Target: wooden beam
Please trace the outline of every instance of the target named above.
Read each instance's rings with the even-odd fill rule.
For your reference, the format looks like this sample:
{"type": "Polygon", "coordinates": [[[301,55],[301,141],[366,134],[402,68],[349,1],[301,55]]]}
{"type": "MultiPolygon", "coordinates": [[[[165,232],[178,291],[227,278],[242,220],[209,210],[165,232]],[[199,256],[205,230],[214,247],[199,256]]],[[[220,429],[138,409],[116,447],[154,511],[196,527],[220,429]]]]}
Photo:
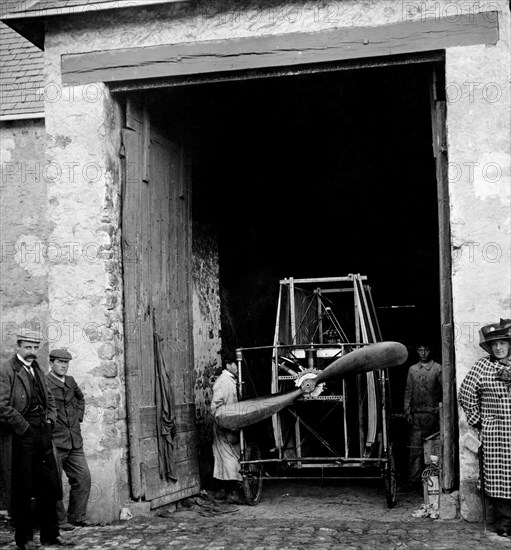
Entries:
{"type": "Polygon", "coordinates": [[[331,62],[341,60],[377,57],[440,50],[450,47],[480,44],[495,44],[498,40],[498,12],[487,12],[451,18],[440,18],[371,27],[355,27],[332,29],[310,33],[291,33],[282,35],[241,38],[111,50],[62,55],[62,82],[67,85],[78,85],[97,82],[116,82],[155,78],[162,78],[283,66],[292,66],[331,62]]]}
{"type": "Polygon", "coordinates": [[[334,62],[311,65],[299,65],[283,67],[268,67],[255,70],[245,70],[217,73],[205,73],[198,75],[188,75],[153,79],[147,78],[138,80],[114,82],[109,83],[109,88],[112,93],[131,91],[150,90],[181,86],[188,86],[216,82],[229,82],[288,76],[305,75],[361,69],[365,69],[428,63],[445,63],[445,51],[437,50],[436,51],[406,54],[382,57],[353,60],[338,60],[334,62]]]}

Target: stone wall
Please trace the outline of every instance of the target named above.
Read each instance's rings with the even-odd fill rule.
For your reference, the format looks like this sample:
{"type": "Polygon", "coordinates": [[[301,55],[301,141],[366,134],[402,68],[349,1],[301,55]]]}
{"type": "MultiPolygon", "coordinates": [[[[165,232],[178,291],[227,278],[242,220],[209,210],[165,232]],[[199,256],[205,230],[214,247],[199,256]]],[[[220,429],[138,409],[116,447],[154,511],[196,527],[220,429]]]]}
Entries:
{"type": "MultiPolygon", "coordinates": [[[[51,229],[46,206],[46,190],[48,171],[44,163],[45,128],[43,119],[18,121],[0,122],[0,195],[1,199],[0,222],[0,240],[1,246],[0,279],[1,337],[0,358],[2,362],[12,355],[16,344],[15,335],[20,326],[39,329],[48,337],[48,294],[49,236],[51,229]]],[[[42,347],[39,357],[40,364],[47,369],[47,343],[42,347]]]]}
{"type": "MultiPolygon", "coordinates": [[[[298,32],[311,32],[329,28],[378,25],[499,9],[501,38],[498,45],[451,48],[447,51],[447,81],[463,88],[472,79],[486,95],[493,92],[489,82],[496,82],[500,96],[497,102],[485,96],[473,102],[472,84],[459,100],[450,99],[447,117],[450,163],[463,171],[460,178],[451,177],[454,319],[457,328],[488,321],[509,314],[509,7],[505,0],[477,3],[437,1],[399,2],[392,0],[343,1],[323,3],[297,2],[289,4],[266,1],[240,3],[230,2],[181,3],[64,18],[53,21],[47,26],[46,53],[46,105],[48,140],[47,161],[59,164],[63,175],[48,184],[49,216],[52,226],[51,239],[59,243],[72,242],[71,260],[48,266],[50,321],[63,325],[76,321],[81,337],[69,346],[76,355],[77,378],[85,387],[88,398],[101,412],[86,429],[86,443],[96,483],[108,490],[94,508],[94,515],[112,516],[126,487],[125,438],[122,340],[121,275],[117,254],[119,247],[119,178],[117,156],[120,125],[117,106],[103,85],[60,88],[60,55],[64,53],[298,32]],[[54,82],[56,95],[53,101],[47,88],[54,82]],[[469,252],[478,249],[480,260],[471,260],[469,252]],[[481,168],[479,175],[471,169],[481,168]]],[[[474,463],[463,452],[461,460],[461,484],[464,494],[463,516],[474,518],[474,463]]],[[[458,382],[479,353],[475,342],[463,332],[456,338],[456,366],[458,382]]],[[[211,348],[204,357],[215,356],[211,348]]],[[[201,300],[194,298],[194,311],[201,300]]]]}
{"type": "Polygon", "coordinates": [[[213,465],[212,446],[212,417],[210,411],[212,392],[212,385],[221,367],[220,351],[221,347],[219,274],[219,261],[217,240],[215,234],[209,227],[193,223],[193,320],[194,350],[195,373],[196,377],[194,388],[199,442],[199,460],[202,485],[207,485],[211,479],[213,465]]]}
{"type": "MultiPolygon", "coordinates": [[[[103,85],[67,88],[60,86],[60,55],[77,47],[72,36],[50,33],[46,37],[45,64],[45,80],[47,84],[45,102],[47,139],[45,153],[46,162],[55,167],[54,177],[48,181],[48,214],[52,227],[49,239],[58,246],[61,253],[48,268],[49,319],[57,331],[56,344],[68,347],[74,357],[69,370],[83,390],[86,398],[86,413],[82,427],[86,455],[92,472],[93,482],[88,514],[94,519],[117,519],[121,505],[128,496],[127,442],[123,351],[122,268],[120,249],[120,108],[103,85]]],[[[93,47],[93,40],[86,45],[93,47]]]]}

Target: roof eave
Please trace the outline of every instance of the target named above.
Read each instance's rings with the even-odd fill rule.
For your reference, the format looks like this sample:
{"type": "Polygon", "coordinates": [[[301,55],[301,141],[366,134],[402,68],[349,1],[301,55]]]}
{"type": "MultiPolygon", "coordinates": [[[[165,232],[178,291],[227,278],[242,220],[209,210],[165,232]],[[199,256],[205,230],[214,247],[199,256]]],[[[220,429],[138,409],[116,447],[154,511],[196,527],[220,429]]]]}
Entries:
{"type": "Polygon", "coordinates": [[[7,20],[26,18],[43,18],[49,16],[55,16],[81,14],[88,12],[104,11],[108,10],[117,9],[137,8],[139,7],[164,4],[189,2],[191,0],[135,0],[129,1],[119,4],[118,0],[113,0],[105,2],[82,5],[53,8],[46,8],[35,10],[20,11],[7,14],[0,18],[3,21],[7,24],[7,20]]]}
{"type": "Polygon", "coordinates": [[[45,21],[47,17],[54,17],[66,15],[81,14],[88,12],[103,11],[115,9],[123,9],[164,4],[189,2],[191,0],[137,0],[132,3],[128,1],[121,4],[117,1],[106,2],[97,4],[90,4],[86,6],[73,6],[61,8],[54,8],[37,10],[25,12],[19,12],[6,14],[0,18],[0,20],[32,43],[41,50],[44,50],[44,39],[45,21]]]}
{"type": "Polygon", "coordinates": [[[45,23],[45,19],[39,18],[30,18],[26,17],[17,19],[9,19],[5,17],[0,20],[16,32],[40,49],[44,51],[45,23]]]}

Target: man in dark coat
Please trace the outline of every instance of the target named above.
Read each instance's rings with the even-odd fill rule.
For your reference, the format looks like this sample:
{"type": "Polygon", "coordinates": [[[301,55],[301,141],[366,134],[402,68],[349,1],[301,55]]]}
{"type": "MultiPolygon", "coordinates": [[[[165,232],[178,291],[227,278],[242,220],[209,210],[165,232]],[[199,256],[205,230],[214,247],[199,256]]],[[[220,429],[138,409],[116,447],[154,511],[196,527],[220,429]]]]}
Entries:
{"type": "Polygon", "coordinates": [[[416,349],[419,358],[419,362],[411,366],[408,372],[404,401],[404,411],[410,427],[409,442],[409,458],[408,483],[410,488],[416,488],[422,485],[421,475],[424,468],[423,443],[424,439],[438,432],[440,428],[439,420],[439,405],[442,400],[442,369],[441,365],[432,360],[430,346],[423,340],[416,349]]]}
{"type": "Polygon", "coordinates": [[[2,451],[2,457],[7,457],[5,466],[10,472],[10,507],[13,517],[15,529],[15,541],[19,550],[28,550],[36,547],[33,537],[32,498],[35,497],[37,521],[39,523],[41,545],[73,545],[60,536],[57,521],[56,502],[63,497],[52,442],[52,430],[57,418],[54,400],[48,389],[46,376],[37,363],[36,358],[42,338],[39,332],[24,329],[17,334],[17,353],[7,362],[0,367],[0,424],[2,451]]]}
{"type": "Polygon", "coordinates": [[[60,471],[65,472],[70,484],[69,504],[67,512],[62,501],[58,501],[57,508],[59,527],[65,530],[69,530],[75,526],[86,526],[90,523],[86,518],[86,509],[91,487],[91,477],[84,452],[80,424],[83,420],[85,407],[85,402],[83,394],[73,377],[67,374],[72,357],[68,350],[62,349],[50,351],[50,372],[48,376],[48,384],[56,402],[57,412],[57,420],[53,433],[53,440],[56,447],[60,471]]]}

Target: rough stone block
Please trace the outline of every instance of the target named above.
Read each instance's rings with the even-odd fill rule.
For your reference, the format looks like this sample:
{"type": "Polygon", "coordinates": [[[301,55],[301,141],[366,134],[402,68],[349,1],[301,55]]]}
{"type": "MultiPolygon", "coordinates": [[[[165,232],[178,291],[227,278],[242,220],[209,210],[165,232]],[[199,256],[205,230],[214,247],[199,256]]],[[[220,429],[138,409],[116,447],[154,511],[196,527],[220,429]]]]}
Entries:
{"type": "Polygon", "coordinates": [[[114,361],[101,361],[100,367],[102,376],[103,376],[107,378],[113,378],[117,376],[117,363],[114,361]]]}
{"type": "Polygon", "coordinates": [[[112,391],[105,391],[101,397],[100,401],[102,405],[105,409],[118,409],[120,402],[120,395],[112,391]]]}
{"type": "Polygon", "coordinates": [[[458,517],[459,505],[459,493],[456,491],[450,494],[444,493],[440,493],[440,501],[439,514],[440,519],[455,519],[458,517]]]}
{"type": "Polygon", "coordinates": [[[133,517],[147,516],[151,515],[150,502],[128,502],[124,504],[124,507],[129,509],[130,512],[133,517]]]}
{"type": "Polygon", "coordinates": [[[98,355],[100,359],[107,360],[111,360],[115,357],[116,351],[116,347],[110,344],[105,344],[100,347],[98,351],[98,355]]]}

